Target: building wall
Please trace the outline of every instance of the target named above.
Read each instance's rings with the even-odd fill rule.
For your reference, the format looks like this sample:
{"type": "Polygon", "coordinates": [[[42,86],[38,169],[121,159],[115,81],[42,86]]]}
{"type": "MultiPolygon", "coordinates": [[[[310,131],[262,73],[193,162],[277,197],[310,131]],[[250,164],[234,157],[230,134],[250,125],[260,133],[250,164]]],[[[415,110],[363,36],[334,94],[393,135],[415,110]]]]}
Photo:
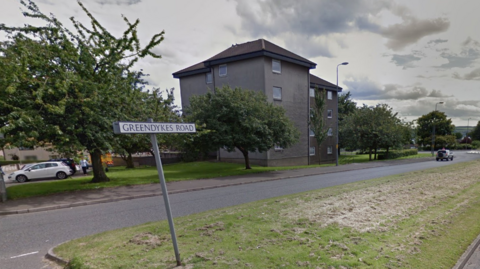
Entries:
{"type": "Polygon", "coordinates": [[[37,160],[42,161],[51,159],[59,156],[59,154],[55,152],[49,151],[46,150],[46,148],[40,147],[36,147],[35,149],[31,149],[21,150],[20,149],[15,147],[16,148],[5,148],[4,150],[5,156],[5,160],[8,161],[12,161],[12,155],[16,155],[18,156],[20,161],[31,160],[37,160]]]}
{"type": "Polygon", "coordinates": [[[213,83],[206,83],[205,74],[191,75],[193,76],[182,77],[180,80],[180,91],[181,95],[182,107],[184,109],[189,106],[189,98],[193,95],[201,95],[206,94],[209,89],[213,91],[214,89],[213,83]]]}

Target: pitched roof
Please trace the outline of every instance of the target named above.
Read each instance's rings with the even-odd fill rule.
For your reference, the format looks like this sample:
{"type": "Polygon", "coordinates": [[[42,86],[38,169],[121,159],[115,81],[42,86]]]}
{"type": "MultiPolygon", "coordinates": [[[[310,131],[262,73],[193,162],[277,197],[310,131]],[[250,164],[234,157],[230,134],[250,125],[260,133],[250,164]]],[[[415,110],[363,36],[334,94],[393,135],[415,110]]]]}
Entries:
{"type": "Polygon", "coordinates": [[[323,89],[323,88],[340,92],[342,91],[342,88],[340,87],[337,88],[337,85],[333,84],[314,75],[310,74],[310,86],[313,87],[317,87],[323,89]]]}
{"type": "Polygon", "coordinates": [[[198,73],[207,72],[210,66],[261,56],[267,56],[273,58],[290,62],[308,67],[311,69],[316,67],[316,63],[310,61],[300,56],[263,39],[260,39],[240,44],[235,44],[225,50],[206,60],[205,61],[173,73],[173,77],[177,78],[198,73]]]}

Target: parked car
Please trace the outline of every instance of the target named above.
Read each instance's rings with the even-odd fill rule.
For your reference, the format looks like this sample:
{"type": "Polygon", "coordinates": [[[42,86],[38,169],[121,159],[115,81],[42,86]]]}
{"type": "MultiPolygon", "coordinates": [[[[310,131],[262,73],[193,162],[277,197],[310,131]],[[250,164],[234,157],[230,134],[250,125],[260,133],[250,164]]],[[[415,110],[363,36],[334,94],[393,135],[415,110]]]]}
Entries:
{"type": "Polygon", "coordinates": [[[47,161],[49,162],[44,162],[33,164],[30,166],[25,166],[21,169],[12,173],[7,178],[22,183],[28,181],[32,179],[51,178],[65,179],[66,178],[73,173],[71,169],[68,165],[63,162],[57,161],[47,161]]]}
{"type": "Polygon", "coordinates": [[[453,161],[454,155],[452,151],[443,149],[442,150],[438,150],[436,156],[436,161],[440,161],[439,160],[443,161],[444,159],[448,161],[448,160],[453,161]]]}
{"type": "Polygon", "coordinates": [[[59,161],[63,162],[68,165],[71,169],[72,171],[72,175],[76,173],[77,170],[76,165],[74,160],[70,158],[61,158],[57,159],[51,159],[48,161],[59,161]]]}

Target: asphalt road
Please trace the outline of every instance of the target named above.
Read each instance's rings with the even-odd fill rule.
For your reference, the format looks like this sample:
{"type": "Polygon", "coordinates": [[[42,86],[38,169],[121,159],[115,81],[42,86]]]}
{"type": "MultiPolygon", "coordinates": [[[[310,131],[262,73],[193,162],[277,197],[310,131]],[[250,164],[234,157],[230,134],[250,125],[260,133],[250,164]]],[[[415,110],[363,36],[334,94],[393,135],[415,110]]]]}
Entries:
{"type": "MultiPolygon", "coordinates": [[[[72,239],[109,230],[137,225],[147,222],[162,220],[166,218],[163,197],[153,197],[125,201],[26,214],[0,216],[0,269],[14,269],[51,268],[49,264],[43,263],[43,258],[49,248],[72,239]]],[[[170,195],[171,206],[174,217],[183,216],[208,210],[216,209],[284,195],[292,194],[326,187],[418,170],[437,167],[480,158],[480,154],[467,154],[463,152],[456,152],[456,159],[452,162],[424,162],[406,165],[400,165],[321,175],[243,185],[170,195]]]]}

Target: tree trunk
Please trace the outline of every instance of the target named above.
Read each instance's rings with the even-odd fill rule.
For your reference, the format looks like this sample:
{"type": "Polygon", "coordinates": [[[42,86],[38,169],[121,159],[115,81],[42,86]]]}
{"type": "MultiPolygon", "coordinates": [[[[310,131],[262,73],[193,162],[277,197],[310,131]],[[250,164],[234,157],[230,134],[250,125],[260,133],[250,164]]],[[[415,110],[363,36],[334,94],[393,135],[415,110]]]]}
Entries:
{"type": "Polygon", "coordinates": [[[133,158],[131,153],[129,152],[128,151],[128,155],[126,159],[126,168],[134,168],[133,158]]]}
{"type": "Polygon", "coordinates": [[[106,182],[110,181],[110,180],[106,175],[101,161],[101,157],[102,153],[99,149],[96,149],[92,151],[88,151],[91,152],[92,163],[93,169],[93,178],[91,182],[93,183],[106,182]]]}
{"type": "Polygon", "coordinates": [[[244,148],[237,147],[242,153],[244,155],[245,163],[245,169],[251,169],[249,161],[248,151],[243,149],[244,148]]]}
{"type": "Polygon", "coordinates": [[[386,152],[385,159],[388,159],[389,151],[389,147],[387,147],[386,152]]]}
{"type": "Polygon", "coordinates": [[[377,147],[375,147],[374,152],[374,160],[377,160],[377,147]]]}
{"type": "Polygon", "coordinates": [[[370,146],[369,151],[369,161],[373,160],[372,159],[371,157],[372,153],[372,149],[370,146]]]}

